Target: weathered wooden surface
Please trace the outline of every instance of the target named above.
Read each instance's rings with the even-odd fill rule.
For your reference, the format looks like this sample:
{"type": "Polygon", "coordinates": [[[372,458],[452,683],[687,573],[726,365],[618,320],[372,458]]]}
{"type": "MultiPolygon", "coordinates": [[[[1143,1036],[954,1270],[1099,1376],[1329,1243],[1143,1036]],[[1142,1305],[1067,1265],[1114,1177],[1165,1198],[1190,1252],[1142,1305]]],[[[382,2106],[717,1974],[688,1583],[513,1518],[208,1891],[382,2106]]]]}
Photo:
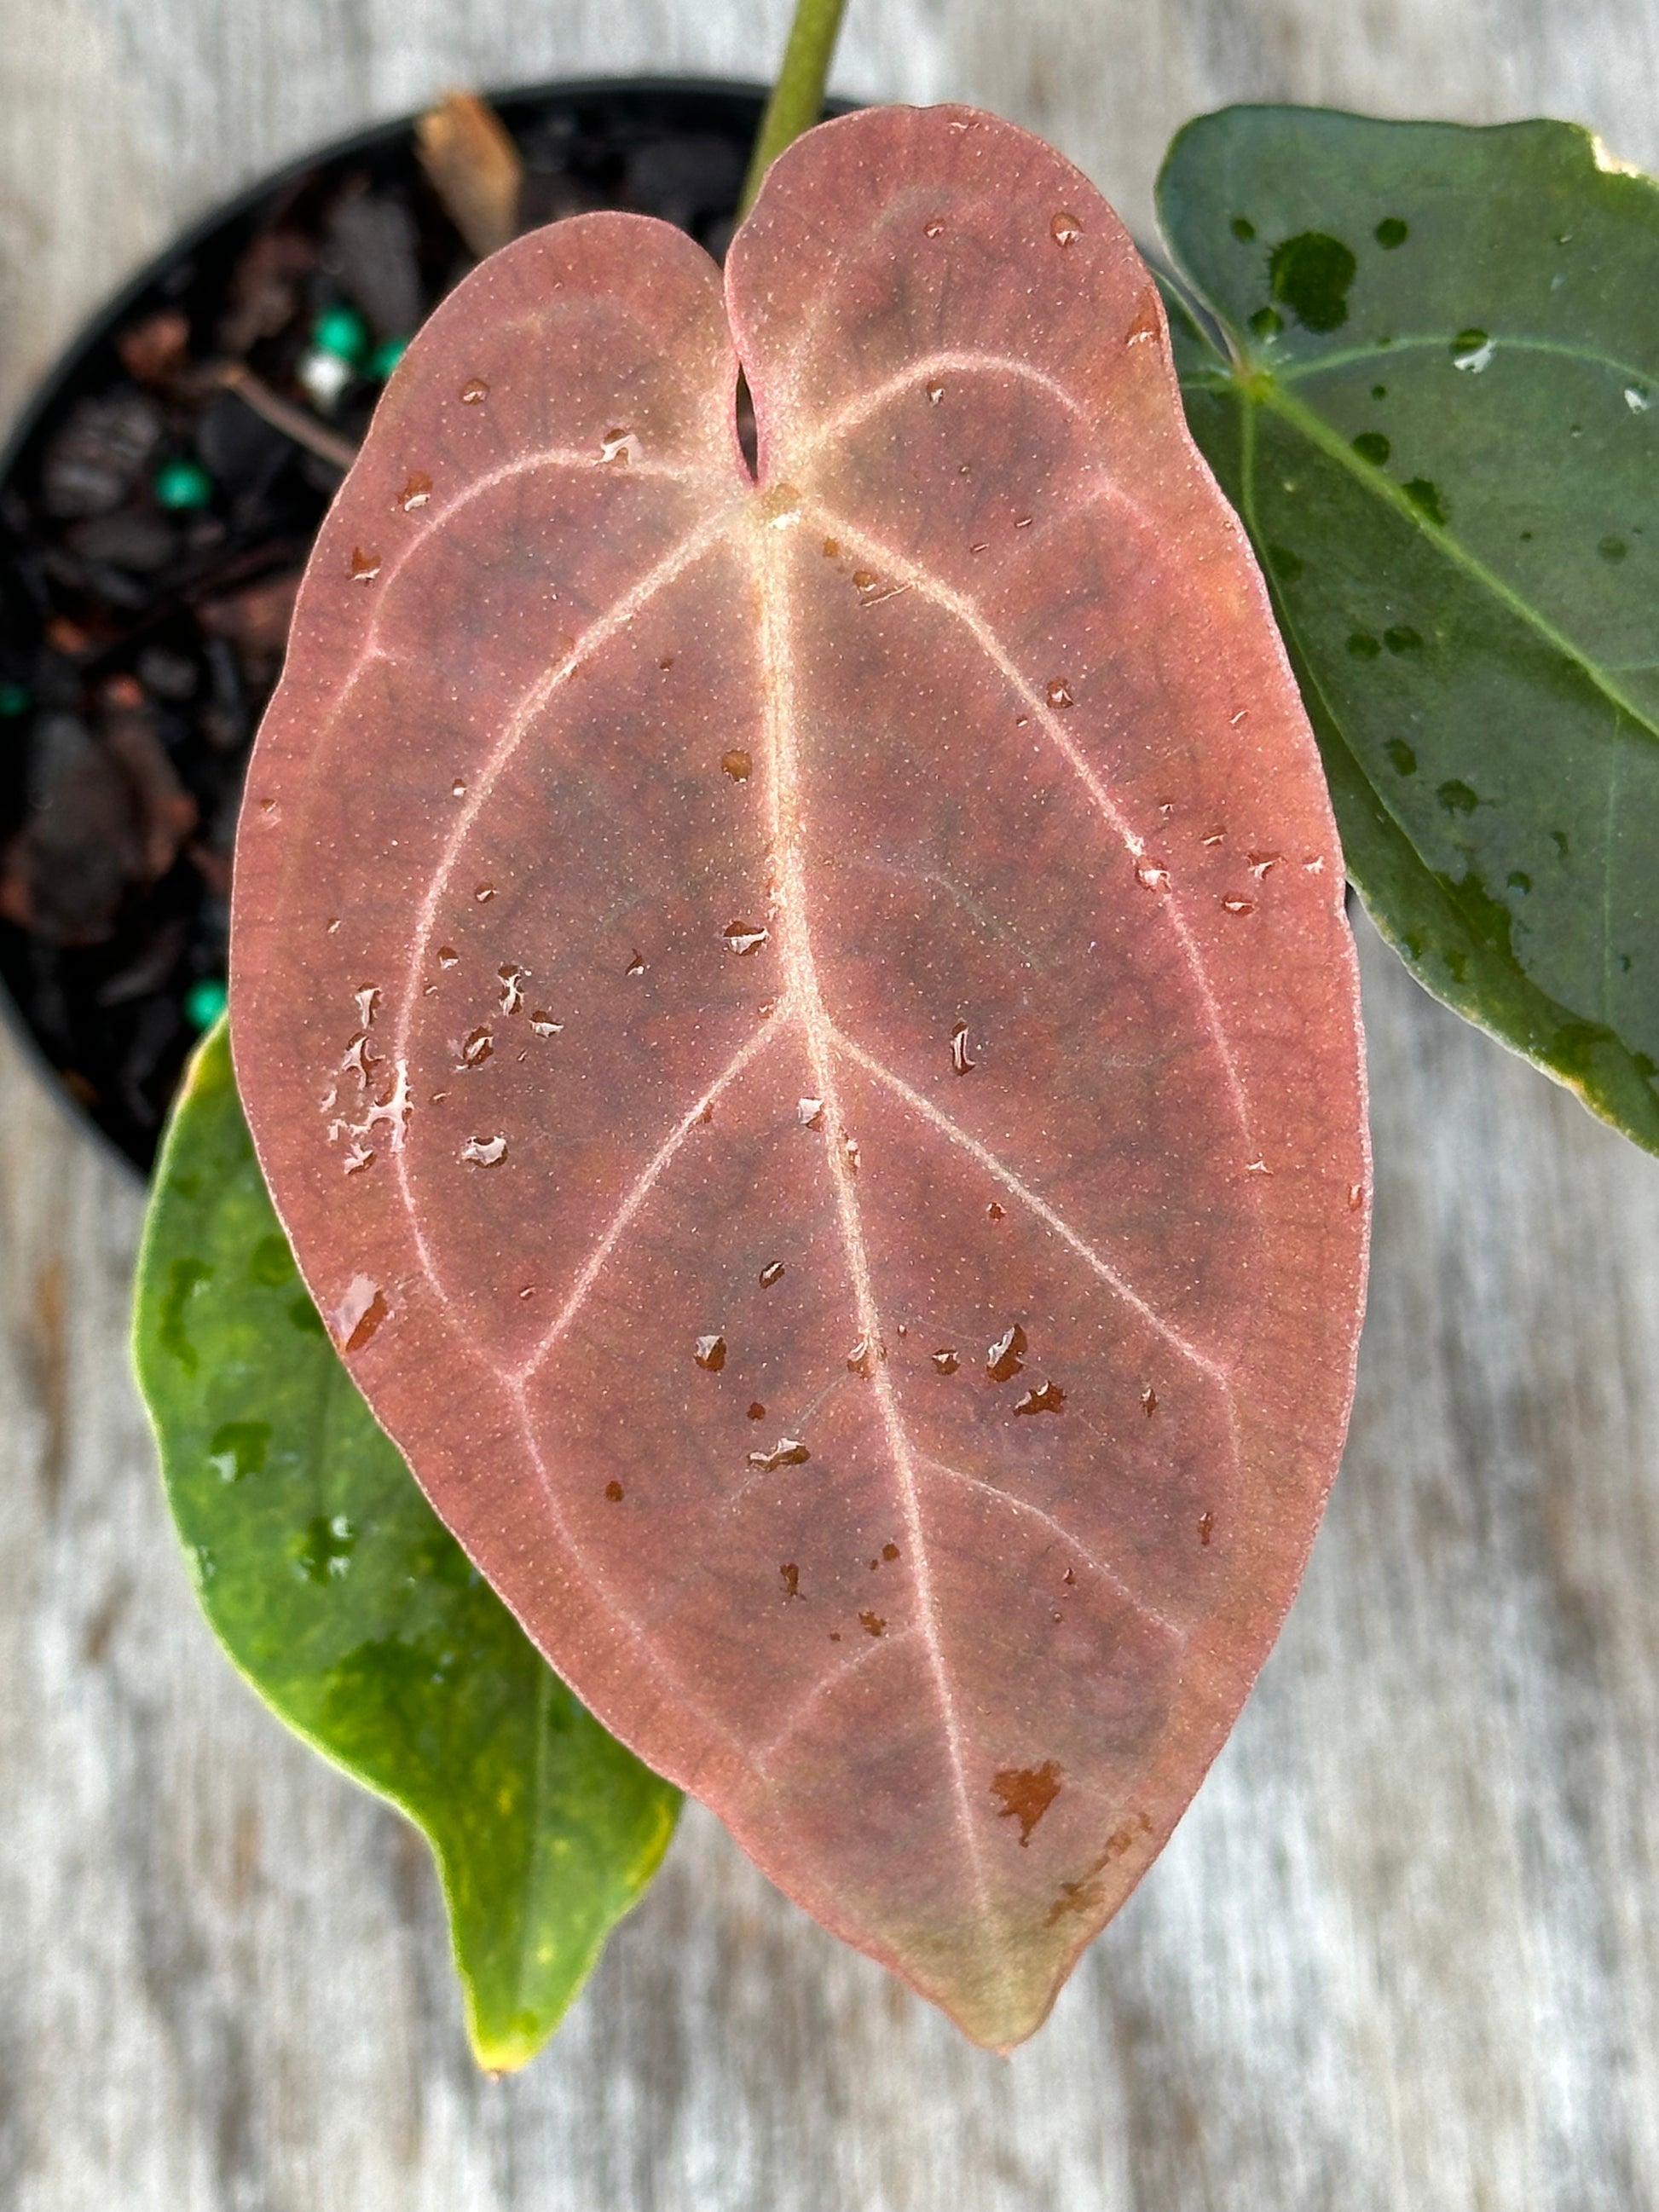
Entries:
{"type": "MultiPolygon", "coordinates": [[[[514,2081],[483,2082],[467,2061],[432,1879],[402,1826],[284,1736],[230,1674],[200,1624],[167,1533],[124,1341],[138,1196],[0,1039],[0,2208],[43,2212],[1641,2212],[1659,2191],[1659,1169],[1424,997],[1363,932],[1378,1163],[1376,1270],[1352,1449],[1301,1601],[1236,1735],[1164,1858],[1086,1961],[1047,2030],[1007,2063],[984,2056],[775,1896],[705,1816],[690,1816],[665,1873],[548,2054],[514,2081]]],[[[422,101],[447,82],[652,70],[756,76],[780,42],[782,0],[0,0],[0,410],[9,410],[85,311],[182,220],[310,143],[422,101]]],[[[1361,10],[1297,0],[854,0],[841,82],[850,93],[978,98],[1057,138],[1144,225],[1158,153],[1185,114],[1231,98],[1281,96],[1480,118],[1552,111],[1593,122],[1620,154],[1659,167],[1659,10],[1640,0],[1381,0],[1361,10]]]]}

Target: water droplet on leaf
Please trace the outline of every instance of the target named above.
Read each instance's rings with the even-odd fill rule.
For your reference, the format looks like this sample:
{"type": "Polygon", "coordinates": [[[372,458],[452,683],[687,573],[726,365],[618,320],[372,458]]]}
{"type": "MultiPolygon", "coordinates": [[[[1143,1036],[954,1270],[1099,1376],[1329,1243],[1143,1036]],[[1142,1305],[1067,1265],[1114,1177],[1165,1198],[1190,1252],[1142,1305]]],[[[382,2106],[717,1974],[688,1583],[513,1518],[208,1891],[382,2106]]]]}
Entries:
{"type": "Polygon", "coordinates": [[[1029,1388],[1012,1409],[1016,1415],[1033,1415],[1045,1413],[1058,1413],[1064,1407],[1066,1393],[1051,1381],[1046,1380],[1039,1386],[1029,1388]]]}
{"type": "Polygon", "coordinates": [[[1023,1328],[1016,1322],[997,1340],[989,1346],[987,1355],[987,1371],[991,1380],[1000,1382],[1008,1381],[1023,1370],[1023,1356],[1028,1348],[1028,1340],[1023,1328]]]}
{"type": "Polygon", "coordinates": [[[1081,225],[1077,216],[1067,210],[1057,211],[1052,217],[1049,227],[1051,236],[1057,245],[1066,248],[1081,235],[1081,225]]]}
{"type": "Polygon", "coordinates": [[[1447,518],[1438,489],[1432,481],[1425,478],[1416,478],[1405,483],[1401,488],[1405,495],[1426,519],[1438,526],[1445,526],[1447,518]]]}
{"type": "Polygon", "coordinates": [[[355,1352],[368,1344],[388,1316],[389,1307],[382,1289],[371,1279],[360,1273],[353,1278],[348,1288],[330,1315],[331,1333],[342,1352],[355,1352]]]}
{"type": "Polygon", "coordinates": [[[1346,294],[1358,270],[1356,258],[1347,245],[1323,233],[1306,232],[1286,240],[1273,249],[1269,264],[1269,283],[1273,299],[1291,309],[1307,329],[1318,332],[1333,331],[1346,321],[1348,313],[1346,294]]]}
{"type": "Polygon", "coordinates": [[[1459,370],[1480,374],[1490,363],[1493,354],[1493,343],[1484,330],[1471,328],[1460,332],[1451,342],[1450,350],[1454,366],[1459,370]]]}
{"type": "Polygon", "coordinates": [[[466,1164],[489,1166],[499,1163],[507,1152],[507,1140],[505,1136],[498,1133],[488,1139],[475,1136],[469,1139],[463,1146],[460,1157],[466,1164]]]}
{"type": "Polygon", "coordinates": [[[750,1451],[747,1455],[748,1465],[764,1472],[774,1472],[783,1467],[806,1464],[811,1455],[807,1447],[801,1440],[785,1437],[770,1450],[750,1451]]]}

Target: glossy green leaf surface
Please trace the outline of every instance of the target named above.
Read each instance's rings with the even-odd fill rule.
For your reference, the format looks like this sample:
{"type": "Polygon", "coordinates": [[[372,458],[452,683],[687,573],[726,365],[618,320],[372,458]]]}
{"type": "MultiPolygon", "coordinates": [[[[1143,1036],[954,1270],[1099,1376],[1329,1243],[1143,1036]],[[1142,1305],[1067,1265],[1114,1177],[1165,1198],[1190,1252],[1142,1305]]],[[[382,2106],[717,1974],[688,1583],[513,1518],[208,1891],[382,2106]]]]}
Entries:
{"type": "Polygon", "coordinates": [[[641,1895],[671,1837],[680,1796],[603,1730],[553,1674],[439,1521],[348,1375],[300,1280],[260,1176],[235,1091],[222,1021],[198,1051],[161,1157],[139,1268],[136,1361],[157,1432],[167,1492],[205,1613],[236,1664],[270,1706],[303,1737],[415,1819],[432,1845],[442,1876],[474,2049],[494,2070],[521,2065],[549,2036],[592,1965],[612,1924],[641,1895]]]}
{"type": "Polygon", "coordinates": [[[1613,164],[1583,130],[1548,121],[1486,128],[1376,122],[1322,111],[1261,106],[1200,118],[1176,137],[1159,184],[1160,219],[1179,270],[1201,308],[1176,333],[1189,423],[1255,542],[1324,757],[1350,872],[1386,934],[1430,990],[1556,1075],[1644,1146],[1659,1151],[1659,185],[1613,164]]]}

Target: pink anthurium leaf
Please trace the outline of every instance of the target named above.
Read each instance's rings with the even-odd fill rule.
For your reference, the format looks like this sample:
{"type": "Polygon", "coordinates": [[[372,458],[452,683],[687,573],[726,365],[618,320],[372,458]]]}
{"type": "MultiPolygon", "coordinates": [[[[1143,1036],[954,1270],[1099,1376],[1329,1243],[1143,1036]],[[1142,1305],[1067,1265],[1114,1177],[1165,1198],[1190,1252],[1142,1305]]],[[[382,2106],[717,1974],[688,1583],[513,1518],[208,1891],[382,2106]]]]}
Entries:
{"type": "Polygon", "coordinates": [[[1315,750],[1243,536],[1186,434],[1155,289],[1110,210],[1051,149],[974,110],[883,109],[813,131],[778,162],[726,266],[659,222],[594,214],[522,238],[463,284],[410,348],[319,540],[251,776],[238,856],[232,1020],[240,1083],[279,1212],[354,1375],[448,1523],[579,1696],[646,1760],[709,1802],[782,1888],[998,2047],[1032,2032],[1079,1952],[1146,1871],[1224,1738],[1292,1596],[1340,1450],[1362,1296],[1369,1183],[1355,982],[1339,856],[1315,750]],[[760,425],[757,486],[733,432],[739,356],[760,425]]]}

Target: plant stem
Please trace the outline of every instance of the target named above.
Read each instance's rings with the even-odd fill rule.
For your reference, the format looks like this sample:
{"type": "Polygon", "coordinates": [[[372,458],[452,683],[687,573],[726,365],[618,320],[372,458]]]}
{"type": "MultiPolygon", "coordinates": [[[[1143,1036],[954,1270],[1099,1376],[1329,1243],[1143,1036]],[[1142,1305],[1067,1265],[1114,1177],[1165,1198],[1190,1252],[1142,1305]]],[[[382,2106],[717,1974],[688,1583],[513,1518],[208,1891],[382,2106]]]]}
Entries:
{"type": "Polygon", "coordinates": [[[847,0],[796,0],[795,12],[784,57],[762,123],[739,205],[739,215],[745,215],[753,204],[769,167],[779,154],[819,120],[827,78],[847,0]]]}
{"type": "Polygon", "coordinates": [[[240,362],[224,363],[217,374],[217,382],[240,398],[244,404],[280,432],[343,473],[349,470],[357,455],[356,445],[327,428],[306,410],[283,399],[240,362]]]}

